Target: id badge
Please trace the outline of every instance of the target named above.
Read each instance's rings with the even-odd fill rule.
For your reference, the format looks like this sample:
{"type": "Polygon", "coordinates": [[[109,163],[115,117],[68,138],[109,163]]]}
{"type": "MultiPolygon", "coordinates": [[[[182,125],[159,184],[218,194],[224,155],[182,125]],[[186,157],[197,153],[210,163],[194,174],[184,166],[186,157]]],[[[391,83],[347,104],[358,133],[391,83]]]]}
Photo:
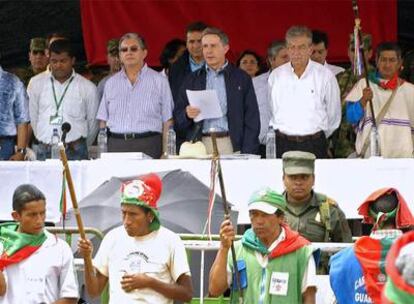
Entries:
{"type": "Polygon", "coordinates": [[[56,115],[51,115],[50,118],[50,125],[62,125],[63,121],[63,120],[62,116],[56,115]]]}
{"type": "Polygon", "coordinates": [[[269,289],[269,293],[275,295],[287,296],[288,289],[289,273],[287,272],[273,272],[271,277],[269,289]]]}

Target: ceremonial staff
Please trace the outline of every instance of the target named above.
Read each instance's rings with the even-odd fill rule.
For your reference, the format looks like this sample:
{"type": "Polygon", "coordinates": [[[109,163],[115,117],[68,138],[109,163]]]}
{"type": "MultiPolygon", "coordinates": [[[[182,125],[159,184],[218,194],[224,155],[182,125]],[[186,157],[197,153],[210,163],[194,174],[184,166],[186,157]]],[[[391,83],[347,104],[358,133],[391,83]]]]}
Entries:
{"type": "MultiPolygon", "coordinates": [[[[220,157],[217,144],[216,133],[211,131],[211,137],[213,148],[213,154],[212,161],[217,163],[217,171],[221,192],[224,210],[225,218],[230,218],[230,209],[227,200],[225,191],[224,180],[220,162],[220,157]]],[[[239,294],[239,303],[243,303],[243,291],[241,285],[240,275],[238,271],[238,268],[234,244],[232,241],[231,248],[231,253],[233,265],[233,269],[235,269],[235,276],[237,287],[239,294]]]]}
{"type": "MultiPolygon", "coordinates": [[[[358,51],[360,56],[362,57],[362,61],[361,61],[366,82],[366,87],[370,89],[370,86],[368,78],[368,62],[366,56],[364,56],[364,51],[363,47],[364,47],[362,38],[361,27],[361,20],[359,16],[359,10],[357,2],[357,0],[352,0],[353,5],[353,9],[355,20],[355,28],[357,36],[358,37],[354,37],[354,40],[359,47],[358,51]]],[[[372,100],[369,100],[368,102],[370,106],[370,109],[372,117],[372,123],[374,128],[378,128],[377,127],[374,111],[372,100]]]]}
{"type": "MultiPolygon", "coordinates": [[[[364,54],[364,47],[362,38],[361,27],[361,20],[359,16],[359,10],[357,0],[352,0],[354,16],[355,18],[354,34],[355,50],[356,54],[355,59],[354,69],[357,70],[357,66],[356,62],[360,61],[364,75],[366,83],[366,87],[370,88],[368,76],[368,62],[366,57],[364,54]]],[[[372,98],[368,102],[371,113],[372,119],[372,125],[370,137],[371,144],[371,155],[380,156],[379,141],[379,136],[372,98]],[[372,151],[374,149],[377,151],[372,151]]]]}
{"type": "MultiPolygon", "coordinates": [[[[83,223],[78,206],[78,204],[72,178],[69,167],[64,145],[61,141],[59,145],[60,158],[64,167],[64,172],[69,190],[73,208],[73,211],[75,215],[78,228],[81,239],[86,240],[86,235],[84,229],[83,223]]],[[[93,269],[92,260],[90,256],[86,257],[85,255],[84,259],[85,267],[85,272],[93,273],[93,269]]]]}

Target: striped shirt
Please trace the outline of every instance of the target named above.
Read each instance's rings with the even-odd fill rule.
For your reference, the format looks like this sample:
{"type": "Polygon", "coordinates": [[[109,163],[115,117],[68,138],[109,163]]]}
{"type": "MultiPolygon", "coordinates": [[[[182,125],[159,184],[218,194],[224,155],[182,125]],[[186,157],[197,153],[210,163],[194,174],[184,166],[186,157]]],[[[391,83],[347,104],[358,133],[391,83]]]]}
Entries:
{"type": "Polygon", "coordinates": [[[106,82],[104,92],[97,115],[98,120],[106,121],[108,129],[115,133],[132,133],[157,132],[162,133],[163,123],[172,118],[173,101],[171,91],[167,79],[149,67],[145,64],[141,70],[134,84],[129,81],[124,69],[114,75],[106,82]]]}
{"type": "Polygon", "coordinates": [[[29,121],[28,98],[23,84],[16,76],[4,71],[0,66],[0,136],[15,136],[17,133],[16,125],[24,123],[29,121]]]}
{"type": "Polygon", "coordinates": [[[203,123],[203,133],[209,133],[209,130],[213,128],[217,132],[228,132],[227,106],[227,101],[226,86],[223,71],[228,64],[227,60],[226,62],[221,68],[215,71],[207,66],[205,67],[207,72],[206,79],[206,90],[215,90],[217,94],[220,103],[220,107],[222,111],[223,116],[219,118],[209,119],[205,119],[203,123]]]}

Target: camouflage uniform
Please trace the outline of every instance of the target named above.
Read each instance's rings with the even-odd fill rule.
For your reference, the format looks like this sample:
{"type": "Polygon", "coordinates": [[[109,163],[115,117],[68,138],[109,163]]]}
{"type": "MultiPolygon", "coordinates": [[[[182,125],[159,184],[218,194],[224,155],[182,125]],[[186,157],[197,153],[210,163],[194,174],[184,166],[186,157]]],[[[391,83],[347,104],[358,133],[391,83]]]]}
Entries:
{"type": "MultiPolygon", "coordinates": [[[[342,116],[341,123],[339,127],[332,136],[333,153],[335,158],[347,158],[351,153],[355,152],[355,145],[356,135],[353,126],[349,124],[346,118],[346,104],[345,99],[348,94],[354,86],[362,76],[358,76],[353,73],[353,69],[350,68],[336,75],[340,90],[341,96],[342,116]]],[[[369,65],[368,71],[370,72],[375,70],[374,66],[369,65]]]]}
{"type": "MultiPolygon", "coordinates": [[[[299,206],[289,203],[287,192],[285,195],[287,206],[286,217],[290,227],[298,232],[310,241],[315,242],[351,242],[352,236],[344,214],[335,201],[322,194],[317,193],[312,191],[310,200],[299,205],[299,206]]],[[[283,154],[283,171],[285,175],[314,175],[314,171],[315,155],[309,152],[295,151],[290,151],[283,154]]]]}
{"type": "MultiPolygon", "coordinates": [[[[307,239],[312,242],[352,242],[352,237],[351,232],[344,214],[335,201],[322,194],[314,192],[309,202],[304,203],[303,205],[298,207],[294,206],[287,201],[286,217],[288,223],[291,228],[307,239]],[[321,207],[324,203],[328,205],[325,207],[321,207]],[[323,208],[326,208],[326,212],[323,208]],[[327,212],[330,214],[325,214],[327,212]]],[[[287,200],[287,196],[285,192],[285,198],[287,200]]]]}
{"type": "MultiPolygon", "coordinates": [[[[16,69],[15,73],[21,80],[24,84],[26,88],[31,78],[36,75],[36,74],[31,66],[29,66],[29,67],[16,69]]],[[[45,51],[46,47],[46,40],[45,38],[41,38],[37,37],[39,38],[32,38],[30,42],[30,51],[45,51]]]]}
{"type": "MultiPolygon", "coordinates": [[[[331,138],[331,145],[334,158],[346,158],[355,151],[355,147],[356,135],[353,126],[347,122],[346,115],[346,105],[345,98],[354,86],[362,76],[355,75],[352,67],[336,75],[341,95],[342,117],[340,126],[334,133],[331,138]]],[[[362,33],[363,47],[366,51],[371,50],[372,42],[372,36],[368,34],[362,33]]],[[[351,33],[349,43],[349,50],[354,49],[354,37],[351,33]]],[[[368,64],[368,72],[374,71],[374,67],[368,64]]]]}

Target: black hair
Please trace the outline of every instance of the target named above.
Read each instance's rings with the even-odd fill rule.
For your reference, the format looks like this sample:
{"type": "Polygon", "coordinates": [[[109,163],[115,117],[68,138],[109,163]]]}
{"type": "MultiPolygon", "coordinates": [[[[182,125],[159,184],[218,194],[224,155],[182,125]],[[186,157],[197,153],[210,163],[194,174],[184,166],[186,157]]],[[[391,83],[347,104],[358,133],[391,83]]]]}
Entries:
{"type": "Polygon", "coordinates": [[[386,51],[395,51],[399,60],[400,59],[402,58],[402,51],[399,45],[395,42],[382,42],[384,43],[380,43],[377,47],[376,53],[377,59],[378,60],[381,54],[381,52],[386,51]]]}
{"type": "Polygon", "coordinates": [[[169,61],[176,56],[177,53],[180,48],[180,47],[184,46],[185,48],[186,44],[185,41],[181,39],[176,38],[167,42],[163,49],[159,58],[160,63],[162,67],[168,69],[171,65],[169,61]]]}
{"type": "Polygon", "coordinates": [[[239,67],[242,59],[243,59],[244,56],[249,55],[254,56],[256,60],[258,65],[259,71],[255,74],[258,75],[262,72],[263,68],[263,62],[260,56],[255,52],[251,50],[244,50],[240,55],[238,59],[237,58],[236,66],[239,67]]]}
{"type": "Polygon", "coordinates": [[[18,212],[20,213],[24,208],[26,204],[35,201],[43,200],[45,201],[46,199],[44,194],[35,186],[31,184],[24,184],[19,186],[15,189],[15,190],[13,194],[12,203],[13,210],[18,212]]]}
{"type": "Polygon", "coordinates": [[[66,53],[71,57],[73,58],[74,56],[74,52],[71,43],[68,39],[60,39],[53,41],[49,47],[49,51],[50,55],[52,53],[59,54],[66,53]]]}
{"type": "Polygon", "coordinates": [[[378,214],[380,212],[384,213],[388,213],[394,210],[398,205],[398,199],[395,193],[394,192],[390,194],[386,194],[380,197],[374,202],[370,205],[371,210],[378,214]]]}
{"type": "Polygon", "coordinates": [[[329,41],[328,42],[328,37],[327,33],[319,30],[313,30],[312,33],[312,43],[314,44],[318,44],[322,42],[323,42],[326,49],[328,49],[328,45],[329,41]]]}
{"type": "Polygon", "coordinates": [[[201,32],[205,30],[208,26],[208,25],[201,21],[195,21],[197,22],[193,22],[188,25],[187,25],[186,29],[186,33],[193,32],[201,32]]]}

